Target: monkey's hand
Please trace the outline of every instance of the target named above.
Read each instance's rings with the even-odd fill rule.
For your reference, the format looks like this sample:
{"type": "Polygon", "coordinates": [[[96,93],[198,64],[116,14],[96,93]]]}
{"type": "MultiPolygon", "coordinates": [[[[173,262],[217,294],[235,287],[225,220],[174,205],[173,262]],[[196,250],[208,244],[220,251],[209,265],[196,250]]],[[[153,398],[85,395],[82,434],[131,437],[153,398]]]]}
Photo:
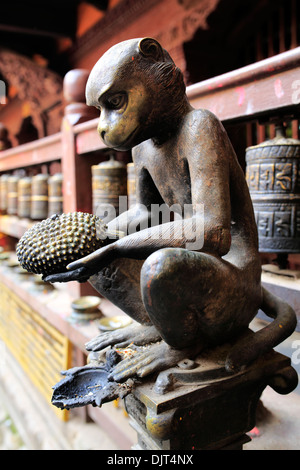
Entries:
{"type": "Polygon", "coordinates": [[[161,340],[159,333],[153,325],[142,325],[136,322],[128,326],[112,331],[102,333],[91,340],[85,346],[88,351],[98,351],[102,350],[108,346],[114,346],[118,348],[123,348],[127,346],[132,343],[138,346],[147,344],[161,340]]]}
{"type": "Polygon", "coordinates": [[[113,244],[107,245],[84,257],[71,263],[67,267],[67,271],[61,273],[46,275],[41,278],[46,282],[54,283],[57,282],[67,282],[72,281],[85,282],[93,275],[100,271],[104,267],[108,264],[114,259],[113,255],[114,251],[113,247],[114,243],[113,244]]]}
{"type": "Polygon", "coordinates": [[[90,273],[88,269],[83,267],[70,271],[66,271],[66,272],[47,275],[44,275],[42,278],[43,281],[52,283],[61,282],[77,281],[81,283],[86,282],[93,273],[90,273]]]}
{"type": "Polygon", "coordinates": [[[118,255],[117,249],[116,242],[114,242],[103,247],[93,252],[88,255],[69,264],[67,267],[68,270],[76,270],[82,268],[88,269],[86,270],[90,272],[90,275],[95,274],[103,268],[112,262],[118,255]]]}

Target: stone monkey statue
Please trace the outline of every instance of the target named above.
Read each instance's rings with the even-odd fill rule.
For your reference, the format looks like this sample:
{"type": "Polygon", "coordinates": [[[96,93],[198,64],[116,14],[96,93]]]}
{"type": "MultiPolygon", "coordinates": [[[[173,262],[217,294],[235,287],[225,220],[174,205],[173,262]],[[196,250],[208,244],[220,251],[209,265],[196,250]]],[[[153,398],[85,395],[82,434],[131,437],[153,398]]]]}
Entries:
{"type": "Polygon", "coordinates": [[[168,54],[155,39],[145,38],[125,41],[109,49],[95,65],[88,79],[86,91],[87,104],[100,109],[98,132],[107,146],[119,150],[131,149],[136,171],[137,205],[110,222],[108,228],[123,231],[126,235],[84,258],[70,264],[68,272],[47,277],[47,281],[89,280],[96,290],[122,309],[137,322],[126,328],[99,335],[86,346],[88,350],[100,351],[109,345],[152,344],[145,352],[141,351],[131,359],[121,361],[114,371],[114,378],[119,381],[135,374],[141,376],[172,366],[185,357],[198,354],[203,348],[221,344],[241,336],[260,308],[276,320],[245,342],[242,338],[228,355],[226,365],[227,371],[234,371],[247,364],[291,334],[296,324],[295,314],[289,306],[263,289],[261,285],[261,271],[255,219],[245,178],[224,128],[217,118],[207,110],[192,108],[187,98],[182,74],[168,54]],[[152,206],[163,203],[181,210],[186,206],[193,207],[193,212],[165,223],[150,225],[152,206]]]}

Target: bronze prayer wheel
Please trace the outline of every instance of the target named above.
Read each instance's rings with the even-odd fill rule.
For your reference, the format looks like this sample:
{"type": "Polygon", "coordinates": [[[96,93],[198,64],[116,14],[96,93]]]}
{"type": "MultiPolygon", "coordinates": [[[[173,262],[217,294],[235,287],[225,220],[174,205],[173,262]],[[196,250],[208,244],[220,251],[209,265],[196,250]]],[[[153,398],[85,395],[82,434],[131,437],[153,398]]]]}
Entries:
{"type": "Polygon", "coordinates": [[[7,213],[10,215],[17,215],[18,207],[18,185],[19,177],[17,176],[9,176],[7,182],[7,213]]]}
{"type": "Polygon", "coordinates": [[[259,239],[259,248],[260,252],[279,253],[300,253],[300,247],[300,141],[292,138],[286,138],[282,127],[277,127],[275,138],[264,142],[258,145],[247,148],[246,153],[246,161],[247,165],[246,176],[254,209],[259,239]]]}
{"type": "Polygon", "coordinates": [[[57,173],[50,177],[48,183],[48,218],[55,214],[61,215],[63,212],[63,191],[62,187],[63,183],[63,177],[61,173],[57,173]]]}
{"type": "Polygon", "coordinates": [[[129,208],[135,205],[136,201],[136,185],[135,172],[134,163],[132,162],[127,164],[127,184],[128,204],[128,208],[129,208]]]}
{"type": "Polygon", "coordinates": [[[32,181],[31,177],[22,177],[18,182],[18,215],[19,217],[28,218],[30,217],[31,209],[31,187],[32,181]]]}
{"type": "Polygon", "coordinates": [[[0,209],[2,213],[5,213],[7,210],[7,183],[9,175],[5,174],[3,174],[0,179],[0,209]]]}
{"type": "Polygon", "coordinates": [[[92,166],[92,182],[93,204],[93,213],[103,217],[107,212],[113,216],[113,212],[115,211],[115,215],[119,215],[119,196],[127,196],[127,171],[126,166],[123,162],[116,161],[112,156],[109,161],[103,162],[97,165],[92,166]]]}
{"type": "Polygon", "coordinates": [[[40,220],[44,219],[48,217],[48,183],[49,175],[45,174],[38,174],[32,178],[31,206],[31,218],[36,220],[40,220]]]}

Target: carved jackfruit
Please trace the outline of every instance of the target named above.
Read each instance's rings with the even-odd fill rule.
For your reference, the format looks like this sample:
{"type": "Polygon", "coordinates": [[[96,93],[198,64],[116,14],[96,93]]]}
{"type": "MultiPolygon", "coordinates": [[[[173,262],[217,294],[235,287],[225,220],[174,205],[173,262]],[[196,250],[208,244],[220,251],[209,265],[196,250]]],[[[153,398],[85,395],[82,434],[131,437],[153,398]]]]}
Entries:
{"type": "Polygon", "coordinates": [[[59,273],[66,271],[66,267],[69,263],[85,256],[93,252],[108,243],[107,234],[107,227],[103,221],[95,215],[79,212],[65,213],[61,215],[55,215],[36,224],[28,230],[25,233],[19,241],[16,248],[16,252],[20,265],[29,272],[37,274],[47,275],[59,273]]]}

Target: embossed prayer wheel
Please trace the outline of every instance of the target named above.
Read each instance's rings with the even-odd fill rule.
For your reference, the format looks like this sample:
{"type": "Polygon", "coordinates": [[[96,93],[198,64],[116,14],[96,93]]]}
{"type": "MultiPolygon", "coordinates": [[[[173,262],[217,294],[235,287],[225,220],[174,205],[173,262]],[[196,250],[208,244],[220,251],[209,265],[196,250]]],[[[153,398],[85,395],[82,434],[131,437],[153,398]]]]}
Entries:
{"type": "Polygon", "coordinates": [[[30,217],[31,209],[31,187],[32,181],[31,177],[22,177],[18,182],[18,216],[24,218],[28,218],[30,217]]]}
{"type": "Polygon", "coordinates": [[[127,164],[127,186],[128,202],[128,206],[129,208],[135,205],[136,201],[136,185],[135,172],[134,163],[132,162],[127,164]]]}
{"type": "Polygon", "coordinates": [[[0,209],[2,213],[6,213],[7,209],[7,183],[9,176],[8,174],[2,174],[0,178],[0,209]]]}
{"type": "Polygon", "coordinates": [[[92,166],[92,179],[93,213],[103,218],[107,221],[110,220],[119,214],[119,196],[127,196],[127,172],[126,165],[123,163],[115,160],[112,155],[109,160],[96,165],[92,166]]]}
{"type": "Polygon", "coordinates": [[[300,253],[300,141],[292,138],[286,138],[283,127],[277,126],[275,138],[264,142],[258,145],[247,148],[246,153],[246,177],[254,209],[259,239],[259,248],[260,252],[284,254],[295,253],[300,253]]]}
{"type": "Polygon", "coordinates": [[[30,218],[36,220],[40,220],[44,219],[48,217],[48,183],[49,175],[45,174],[38,174],[32,178],[31,204],[31,209],[30,218]]]}
{"type": "Polygon", "coordinates": [[[63,191],[62,187],[63,183],[63,177],[61,173],[57,173],[50,177],[48,183],[48,218],[55,214],[61,215],[63,212],[63,191]]]}
{"type": "Polygon", "coordinates": [[[17,176],[9,176],[7,182],[7,213],[10,215],[17,215],[18,209],[18,185],[19,177],[17,176]]]}

